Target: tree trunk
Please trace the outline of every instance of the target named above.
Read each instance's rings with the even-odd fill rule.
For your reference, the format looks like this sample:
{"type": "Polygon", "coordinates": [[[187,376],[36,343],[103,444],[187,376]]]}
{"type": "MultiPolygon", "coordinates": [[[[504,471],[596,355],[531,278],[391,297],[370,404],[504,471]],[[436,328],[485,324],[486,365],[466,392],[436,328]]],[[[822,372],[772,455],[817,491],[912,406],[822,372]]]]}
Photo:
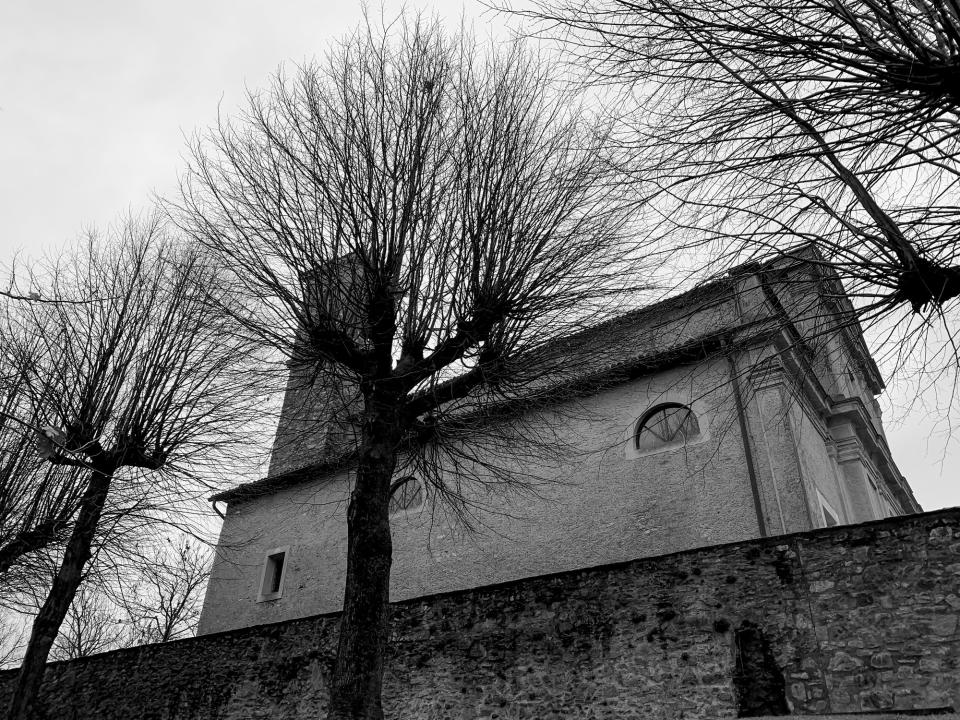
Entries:
{"type": "Polygon", "coordinates": [[[352,492],[348,512],[348,560],[343,612],[341,617],[339,642],[331,689],[327,720],[382,720],[381,690],[388,631],[389,589],[392,548],[388,514],[390,484],[396,464],[400,434],[396,405],[368,398],[362,430],[360,455],[355,486],[352,492]]]}
{"type": "Polygon", "coordinates": [[[64,512],[58,517],[41,524],[34,528],[21,533],[5,545],[0,548],[0,574],[6,573],[21,557],[27,554],[47,547],[68,527],[73,511],[72,509],[68,512],[64,512]]]}
{"type": "Polygon", "coordinates": [[[34,717],[37,699],[44,674],[47,658],[81,581],[84,567],[91,556],[91,547],[112,479],[113,468],[101,468],[92,470],[87,487],[81,501],[77,520],[65,550],[63,559],[47,598],[35,620],[9,708],[8,720],[29,720],[34,717]]]}

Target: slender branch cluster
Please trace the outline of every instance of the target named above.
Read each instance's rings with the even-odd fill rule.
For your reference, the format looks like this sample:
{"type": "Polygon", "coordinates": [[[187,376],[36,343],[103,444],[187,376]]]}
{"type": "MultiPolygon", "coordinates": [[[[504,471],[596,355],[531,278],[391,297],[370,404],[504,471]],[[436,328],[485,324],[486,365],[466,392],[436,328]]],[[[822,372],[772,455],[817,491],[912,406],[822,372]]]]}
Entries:
{"type": "Polygon", "coordinates": [[[128,222],[114,242],[90,238],[73,254],[54,261],[44,270],[51,294],[64,302],[9,304],[4,320],[4,360],[22,399],[22,408],[7,414],[7,420],[53,465],[113,472],[122,467],[147,472],[164,468],[187,469],[195,462],[214,462],[209,453],[230,440],[237,441],[244,418],[242,410],[231,410],[230,398],[242,388],[238,361],[244,357],[244,342],[215,308],[228,297],[214,267],[203,256],[170,238],[157,218],[128,222]]]}
{"type": "Polygon", "coordinates": [[[119,576],[114,600],[121,611],[122,623],[126,626],[127,642],[134,644],[165,642],[188,636],[195,631],[199,618],[202,596],[210,571],[209,552],[200,545],[182,538],[178,543],[167,542],[153,548],[133,572],[119,576]]]}
{"type": "Polygon", "coordinates": [[[843,280],[861,319],[880,333],[887,356],[901,372],[911,365],[943,381],[956,365],[956,299],[960,294],[956,193],[960,172],[957,137],[960,65],[960,15],[954,0],[765,0],[743,3],[726,0],[599,0],[585,3],[545,0],[524,14],[537,18],[541,33],[559,35],[589,71],[588,82],[606,84],[622,121],[611,151],[612,159],[632,175],[639,202],[645,206],[651,238],[675,259],[685,256],[689,266],[722,270],[749,258],[811,242],[843,280]]]}
{"type": "Polygon", "coordinates": [[[956,129],[960,31],[956,7],[951,2],[776,0],[743,4],[725,0],[648,2],[639,1],[579,5],[543,4],[538,15],[562,24],[603,80],[629,86],[641,100],[624,145],[634,151],[626,160],[648,176],[646,199],[655,196],[688,206],[683,221],[709,237],[755,249],[777,245],[777,237],[815,239],[841,274],[857,281],[855,291],[885,304],[906,302],[916,313],[928,306],[941,306],[960,292],[954,246],[955,208],[952,200],[958,175],[956,129]]]}

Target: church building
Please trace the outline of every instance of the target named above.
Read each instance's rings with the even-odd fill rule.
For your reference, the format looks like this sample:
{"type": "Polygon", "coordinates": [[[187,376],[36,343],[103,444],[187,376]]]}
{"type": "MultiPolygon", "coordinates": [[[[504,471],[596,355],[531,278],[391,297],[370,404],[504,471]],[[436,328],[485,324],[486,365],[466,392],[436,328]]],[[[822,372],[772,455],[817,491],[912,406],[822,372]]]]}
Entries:
{"type": "MultiPolygon", "coordinates": [[[[762,262],[740,266],[722,278],[577,334],[564,346],[576,374],[591,378],[551,409],[551,431],[565,450],[562,458],[547,453],[528,468],[543,481],[515,489],[482,483],[463,484],[466,513],[454,512],[413,474],[400,483],[391,501],[393,555],[390,599],[394,601],[738,541],[920,512],[920,508],[888,449],[877,398],[885,387],[840,281],[808,247],[762,262]]],[[[340,610],[347,556],[346,512],[353,469],[328,451],[335,433],[323,431],[322,418],[310,417],[309,384],[292,370],[267,478],[215,495],[225,517],[198,631],[205,634],[340,610]],[[297,424],[311,423],[314,432],[296,432],[297,424]]]]}

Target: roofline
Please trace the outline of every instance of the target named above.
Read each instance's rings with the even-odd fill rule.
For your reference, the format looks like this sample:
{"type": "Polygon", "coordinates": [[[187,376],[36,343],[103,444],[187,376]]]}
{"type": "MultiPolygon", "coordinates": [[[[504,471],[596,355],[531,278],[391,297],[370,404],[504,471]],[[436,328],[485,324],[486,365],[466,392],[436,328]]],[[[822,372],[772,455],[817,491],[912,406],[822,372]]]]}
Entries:
{"type": "MultiPolygon", "coordinates": [[[[632,360],[615,365],[595,373],[558,384],[554,390],[563,389],[563,397],[552,397],[548,392],[545,404],[552,404],[559,401],[587,396],[662,370],[691,364],[715,356],[730,344],[733,336],[751,327],[748,322],[736,326],[698,336],[682,344],[661,352],[638,356],[632,360]]],[[[354,467],[357,461],[356,453],[351,452],[274,476],[270,476],[217,493],[208,499],[212,502],[226,502],[249,499],[280,489],[318,480],[354,467]]],[[[777,327],[769,327],[737,341],[739,348],[761,342],[778,332],[777,327]]],[[[503,410],[508,411],[513,403],[508,401],[501,404],[503,410]]],[[[529,410],[529,402],[523,401],[523,407],[529,410]]]]}
{"type": "Polygon", "coordinates": [[[356,464],[356,453],[351,452],[342,454],[326,460],[310,464],[276,475],[269,476],[222,491],[210,496],[207,500],[213,503],[247,499],[261,495],[278,489],[316,480],[338,471],[348,470],[356,464]]]}
{"type": "MultiPolygon", "coordinates": [[[[799,265],[806,263],[821,270],[825,277],[840,283],[839,275],[832,271],[812,242],[797,245],[766,259],[750,260],[730,268],[724,275],[702,282],[687,290],[649,305],[637,308],[558,340],[565,341],[582,338],[619,324],[638,321],[648,314],[658,314],[695,298],[701,306],[714,299],[723,299],[727,291],[749,276],[762,276],[765,271],[778,269],[787,260],[799,265]]],[[[741,321],[736,325],[702,335],[662,352],[639,356],[597,373],[564,383],[564,387],[577,386],[568,397],[578,397],[626,382],[660,370],[702,360],[710,356],[709,347],[714,353],[724,344],[730,342],[732,336],[755,324],[741,321]]],[[[253,498],[279,489],[317,480],[354,467],[357,460],[355,452],[348,452],[274,476],[269,476],[216,493],[208,498],[210,502],[228,502],[253,498]]],[[[862,338],[862,329],[854,316],[856,340],[883,388],[882,378],[862,338]]],[[[776,329],[737,340],[741,344],[752,344],[767,337],[776,329]]],[[[839,329],[849,329],[850,325],[844,322],[839,329]]]]}

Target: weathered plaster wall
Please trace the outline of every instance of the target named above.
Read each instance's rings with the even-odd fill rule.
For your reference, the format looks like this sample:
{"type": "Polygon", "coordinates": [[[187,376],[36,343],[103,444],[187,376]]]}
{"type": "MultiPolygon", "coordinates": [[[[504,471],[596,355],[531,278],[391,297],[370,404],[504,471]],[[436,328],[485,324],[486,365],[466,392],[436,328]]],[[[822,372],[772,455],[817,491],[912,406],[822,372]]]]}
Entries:
{"type": "Polygon", "coordinates": [[[808,408],[796,400],[790,412],[790,427],[796,443],[801,481],[809,487],[808,496],[811,516],[815,519],[815,527],[823,526],[823,517],[821,513],[817,496],[818,491],[833,509],[840,523],[851,523],[874,519],[870,517],[860,518],[854,517],[848,509],[844,489],[840,484],[839,473],[835,460],[831,458],[829,450],[831,442],[828,430],[813,415],[808,408]]]}
{"type": "Polygon", "coordinates": [[[785,276],[774,270],[743,279],[744,290],[738,297],[744,316],[756,319],[772,309],[776,315],[790,320],[791,328],[773,343],[778,351],[771,356],[771,346],[749,348],[740,359],[748,405],[750,432],[756,435],[772,428],[774,446],[787,435],[786,454],[774,453],[773,462],[760,461],[766,514],[770,514],[771,474],[781,475],[786,494],[790,512],[775,508],[772,525],[798,531],[807,515],[815,527],[822,517],[815,490],[820,490],[834,510],[848,522],[860,522],[901,512],[921,511],[893,461],[884,434],[880,409],[875,395],[883,391],[883,381],[864,341],[851,307],[837,278],[820,278],[813,265],[798,265],[785,276]],[[765,289],[766,304],[750,303],[750,288],[765,289]],[[889,510],[876,502],[877,486],[891,500],[889,510]],[[790,365],[790,373],[770,372],[790,365]],[[792,419],[788,427],[781,420],[789,413],[792,419]],[[877,485],[871,490],[867,474],[877,485]]]}
{"type": "MultiPolygon", "coordinates": [[[[722,329],[737,327],[737,314],[732,289],[724,287],[701,292],[697,289],[646,308],[639,309],[580,333],[570,339],[558,340],[543,369],[551,382],[579,377],[644,357],[655,356],[701,340],[705,336],[722,329]]],[[[306,467],[329,458],[330,442],[336,439],[345,440],[343,410],[354,411],[360,407],[356,386],[330,375],[323,366],[291,366],[269,473],[275,475],[306,467]],[[324,426],[331,417],[340,418],[332,433],[324,426]]],[[[750,305],[762,297],[754,290],[741,297],[741,304],[750,305]]]]}
{"type": "MultiPolygon", "coordinates": [[[[557,433],[576,450],[552,464],[544,459],[539,470],[549,481],[531,493],[463,486],[471,501],[476,532],[468,532],[442,509],[429,506],[391,518],[394,549],[392,596],[395,600],[756,537],[757,524],[744,454],[730,394],[726,364],[720,360],[690,368],[680,368],[616,387],[558,411],[557,433]],[[634,424],[646,409],[666,400],[691,404],[699,418],[703,440],[687,446],[637,458],[631,451],[634,424]]],[[[322,482],[307,483],[229,505],[201,621],[202,634],[338,610],[342,601],[346,552],[346,508],[350,487],[349,478],[345,473],[322,482]],[[289,547],[282,599],[256,602],[266,552],[281,546],[289,547]]]]}
{"type": "Polygon", "coordinates": [[[353,439],[354,428],[343,419],[363,406],[355,385],[344,382],[327,368],[291,364],[275,440],[270,459],[269,474],[273,476],[296,470],[307,464],[325,459],[333,452],[342,448],[353,439]]]}
{"type": "Polygon", "coordinates": [[[770,534],[778,534],[804,531],[816,527],[808,503],[810,489],[804,484],[800,469],[797,444],[798,440],[789,423],[789,413],[795,402],[780,373],[768,373],[751,393],[752,397],[747,408],[749,426],[755,439],[757,467],[767,529],[770,534]]]}
{"type": "MultiPolygon", "coordinates": [[[[791,711],[797,715],[960,706],[960,509],[692,551],[409,601],[396,605],[384,693],[387,718],[732,718],[749,706],[754,712],[791,711]],[[757,657],[766,659],[766,673],[758,671],[757,657]]],[[[321,616],[111,653],[49,667],[43,690],[47,718],[175,720],[322,717],[336,633],[336,616],[321,616]]],[[[14,672],[0,673],[0,704],[6,702],[14,672]]]]}

